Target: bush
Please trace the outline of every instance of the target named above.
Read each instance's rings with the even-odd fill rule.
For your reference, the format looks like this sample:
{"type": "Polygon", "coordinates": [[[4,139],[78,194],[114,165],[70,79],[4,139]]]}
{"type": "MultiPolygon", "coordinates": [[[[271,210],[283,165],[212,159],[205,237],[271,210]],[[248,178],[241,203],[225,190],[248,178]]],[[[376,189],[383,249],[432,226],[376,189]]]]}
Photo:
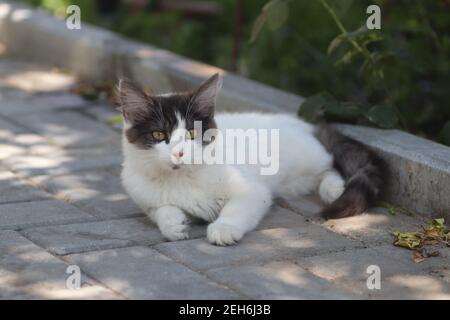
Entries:
{"type": "MultiPolygon", "coordinates": [[[[236,72],[254,79],[299,94],[308,98],[300,109],[300,114],[313,122],[322,118],[334,120],[372,125],[387,128],[400,128],[450,145],[450,109],[447,105],[450,98],[450,36],[450,2],[446,0],[429,1],[425,0],[316,0],[249,0],[243,1],[241,45],[236,72]],[[382,8],[382,29],[378,32],[362,29],[367,17],[366,8],[375,2],[382,8]],[[262,19],[261,14],[270,16],[262,19]]],[[[106,26],[124,35],[227,69],[233,68],[232,55],[235,11],[238,0],[217,0],[224,8],[219,16],[195,18],[175,12],[162,12],[149,9],[136,12],[123,3],[107,20],[98,13],[92,1],[85,2],[78,0],[82,8],[82,17],[102,26],[106,26]]],[[[55,10],[55,2],[65,4],[67,0],[25,0],[55,10]]]]}
{"type": "MultiPolygon", "coordinates": [[[[450,109],[446,104],[449,98],[450,40],[448,33],[450,27],[449,4],[443,1],[376,1],[382,10],[382,30],[378,32],[361,28],[367,18],[366,9],[373,1],[326,0],[313,1],[291,1],[273,0],[268,3],[284,3],[289,6],[289,18],[284,27],[273,33],[266,34],[251,49],[252,65],[264,65],[264,81],[274,84],[278,82],[285,88],[311,97],[306,100],[299,113],[310,120],[325,119],[376,125],[385,128],[398,127],[428,137],[436,139],[449,145],[450,109]],[[274,56],[279,57],[277,65],[269,62],[274,56]],[[278,79],[270,78],[278,69],[280,75],[278,79]],[[297,11],[310,13],[296,16],[297,11]],[[343,25],[346,30],[341,30],[338,25],[343,25]],[[282,55],[272,54],[283,51],[282,55]]],[[[249,67],[256,73],[249,76],[258,77],[257,67],[249,67]]],[[[265,10],[270,10],[270,4],[265,10]]]]}

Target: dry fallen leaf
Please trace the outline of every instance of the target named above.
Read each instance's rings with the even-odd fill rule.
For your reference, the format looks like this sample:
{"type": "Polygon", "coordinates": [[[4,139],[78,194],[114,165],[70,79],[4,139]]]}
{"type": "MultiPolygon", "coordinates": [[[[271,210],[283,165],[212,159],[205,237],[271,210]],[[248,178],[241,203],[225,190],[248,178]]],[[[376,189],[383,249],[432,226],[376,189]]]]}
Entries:
{"type": "Polygon", "coordinates": [[[414,257],[413,258],[414,262],[419,263],[424,261],[425,259],[425,258],[419,251],[415,251],[414,253],[414,257]]]}
{"type": "Polygon", "coordinates": [[[430,225],[426,227],[422,228],[424,229],[424,234],[427,238],[438,239],[436,238],[441,238],[444,234],[445,228],[445,224],[444,226],[445,220],[442,218],[438,219],[434,219],[430,225]]]}
{"type": "Polygon", "coordinates": [[[428,253],[427,257],[435,257],[440,256],[440,252],[438,251],[434,251],[430,253],[428,253]]]}
{"type": "Polygon", "coordinates": [[[423,245],[435,245],[439,243],[440,242],[436,239],[424,239],[422,242],[423,245]]]}
{"type": "Polygon", "coordinates": [[[395,232],[393,235],[397,237],[396,241],[394,241],[394,245],[410,249],[414,249],[420,247],[421,245],[421,240],[417,233],[407,232],[395,232]]]}
{"type": "Polygon", "coordinates": [[[431,246],[440,244],[444,244],[450,247],[450,232],[446,229],[444,217],[437,219],[433,219],[429,225],[425,227],[422,227],[422,232],[394,232],[393,234],[396,238],[394,241],[394,245],[412,250],[414,250],[413,260],[417,263],[423,262],[427,257],[435,257],[440,255],[440,251],[435,251],[428,253],[424,246],[431,246]]]}

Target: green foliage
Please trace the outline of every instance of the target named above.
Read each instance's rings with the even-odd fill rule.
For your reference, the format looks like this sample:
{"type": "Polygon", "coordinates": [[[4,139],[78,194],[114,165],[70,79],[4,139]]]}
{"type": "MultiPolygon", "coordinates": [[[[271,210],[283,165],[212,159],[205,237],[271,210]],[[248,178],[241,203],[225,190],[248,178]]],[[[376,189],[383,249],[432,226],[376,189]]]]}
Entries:
{"type": "MultiPolygon", "coordinates": [[[[382,10],[382,31],[368,30],[365,26],[366,19],[365,10],[371,3],[367,1],[320,0],[315,2],[297,1],[287,2],[292,16],[292,12],[307,12],[315,17],[316,21],[309,20],[305,24],[301,20],[307,18],[305,14],[298,19],[289,19],[284,27],[277,32],[259,38],[256,43],[263,47],[272,47],[272,51],[284,51],[280,64],[290,65],[290,77],[283,85],[293,91],[303,91],[303,95],[309,96],[300,107],[299,115],[313,122],[323,119],[373,125],[383,128],[402,128],[450,145],[450,108],[445,104],[450,95],[445,88],[450,88],[450,40],[448,32],[450,25],[449,9],[444,3],[417,1],[411,2],[401,0],[397,1],[382,0],[376,1],[382,10]],[[295,43],[298,50],[282,45],[275,49],[268,41],[275,42],[277,38],[284,38],[285,43],[295,43]],[[297,53],[301,64],[288,57],[297,53]],[[322,90],[329,90],[326,94],[314,94],[322,90]],[[298,75],[292,75],[293,71],[298,71],[298,75]],[[336,33],[331,38],[330,31],[336,33]],[[334,24],[327,24],[327,19],[334,24]],[[302,71],[306,67],[309,71],[302,71]],[[316,10],[322,10],[321,14],[316,10]]],[[[268,14],[262,9],[260,16],[268,14]]],[[[260,25],[259,30],[265,29],[260,25]]]]}
{"type": "Polygon", "coordinates": [[[250,41],[253,42],[255,41],[262,29],[266,22],[271,30],[274,31],[278,29],[285,24],[288,18],[289,14],[289,8],[287,2],[289,1],[281,0],[271,0],[264,6],[260,15],[255,21],[253,27],[250,41]]]}
{"type": "MultiPolygon", "coordinates": [[[[296,93],[307,98],[298,112],[312,122],[323,119],[370,125],[386,128],[401,128],[422,136],[450,145],[450,109],[447,104],[450,99],[450,6],[447,1],[409,0],[253,0],[244,2],[239,60],[237,72],[252,79],[296,93]],[[371,3],[381,6],[382,27],[380,31],[367,30],[364,26],[367,18],[366,9],[371,3]]],[[[108,27],[121,34],[227,69],[231,68],[234,37],[236,0],[215,0],[224,7],[220,15],[208,17],[188,17],[180,13],[145,10],[131,10],[126,1],[122,1],[122,7],[108,19],[98,15],[93,0],[77,0],[86,2],[82,7],[82,19],[92,21],[96,24],[108,27]]],[[[76,1],[56,0],[23,0],[37,5],[46,6],[53,11],[57,8],[49,2],[67,3],[76,1]]]]}
{"type": "Polygon", "coordinates": [[[398,118],[395,107],[389,104],[379,104],[371,107],[366,104],[360,104],[353,102],[342,102],[337,100],[329,92],[323,92],[318,94],[308,97],[302,104],[298,111],[299,116],[311,122],[317,122],[322,119],[333,119],[339,121],[350,121],[363,118],[371,124],[384,128],[394,128],[398,126],[398,118]]]}
{"type": "Polygon", "coordinates": [[[30,4],[36,6],[40,6],[55,13],[60,10],[66,8],[69,4],[70,6],[70,1],[68,0],[25,0],[30,4]]]}
{"type": "Polygon", "coordinates": [[[23,1],[35,6],[40,7],[47,10],[60,17],[65,17],[66,13],[66,8],[70,5],[78,5],[81,10],[81,19],[86,22],[95,23],[97,17],[96,10],[95,1],[89,0],[23,0],[23,1]]]}
{"type": "Polygon", "coordinates": [[[384,103],[386,104],[379,104],[374,106],[365,114],[368,120],[374,124],[382,128],[393,128],[398,126],[398,122],[397,111],[393,105],[384,103]]]}

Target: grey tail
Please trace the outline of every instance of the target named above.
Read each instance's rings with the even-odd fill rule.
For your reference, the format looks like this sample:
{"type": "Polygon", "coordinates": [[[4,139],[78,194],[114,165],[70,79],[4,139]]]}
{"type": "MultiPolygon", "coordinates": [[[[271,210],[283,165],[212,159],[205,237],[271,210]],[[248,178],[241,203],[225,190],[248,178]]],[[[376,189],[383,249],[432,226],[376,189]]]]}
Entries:
{"type": "Polygon", "coordinates": [[[387,171],[387,166],[383,160],[365,146],[358,142],[339,133],[328,124],[318,126],[316,136],[326,149],[334,158],[334,167],[343,177],[346,182],[344,193],[321,212],[321,216],[327,219],[335,219],[347,217],[363,213],[377,199],[384,184],[387,171]]]}

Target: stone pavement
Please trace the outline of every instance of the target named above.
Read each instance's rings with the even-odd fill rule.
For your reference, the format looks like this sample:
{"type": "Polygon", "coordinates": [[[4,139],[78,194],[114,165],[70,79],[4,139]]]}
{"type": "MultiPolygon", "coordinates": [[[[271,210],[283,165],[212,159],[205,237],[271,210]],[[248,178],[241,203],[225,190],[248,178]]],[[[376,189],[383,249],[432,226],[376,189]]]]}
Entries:
{"type": "Polygon", "coordinates": [[[400,213],[393,215],[380,208],[362,216],[325,222],[315,216],[321,205],[314,197],[292,200],[278,200],[257,230],[249,234],[235,247],[216,247],[205,242],[205,225],[193,225],[190,240],[167,243],[155,227],[129,199],[121,187],[119,176],[121,159],[120,132],[107,121],[116,112],[106,103],[87,102],[67,90],[76,82],[74,78],[51,68],[5,59],[0,61],[0,299],[299,299],[450,299],[450,249],[443,249],[440,256],[427,259],[421,263],[412,262],[412,252],[393,246],[391,232],[398,230],[416,230],[427,221],[400,213]],[[368,290],[366,283],[369,265],[378,265],[381,271],[381,290],[368,290]],[[81,271],[81,287],[75,290],[66,285],[69,265],[77,265],[81,271]]]}

